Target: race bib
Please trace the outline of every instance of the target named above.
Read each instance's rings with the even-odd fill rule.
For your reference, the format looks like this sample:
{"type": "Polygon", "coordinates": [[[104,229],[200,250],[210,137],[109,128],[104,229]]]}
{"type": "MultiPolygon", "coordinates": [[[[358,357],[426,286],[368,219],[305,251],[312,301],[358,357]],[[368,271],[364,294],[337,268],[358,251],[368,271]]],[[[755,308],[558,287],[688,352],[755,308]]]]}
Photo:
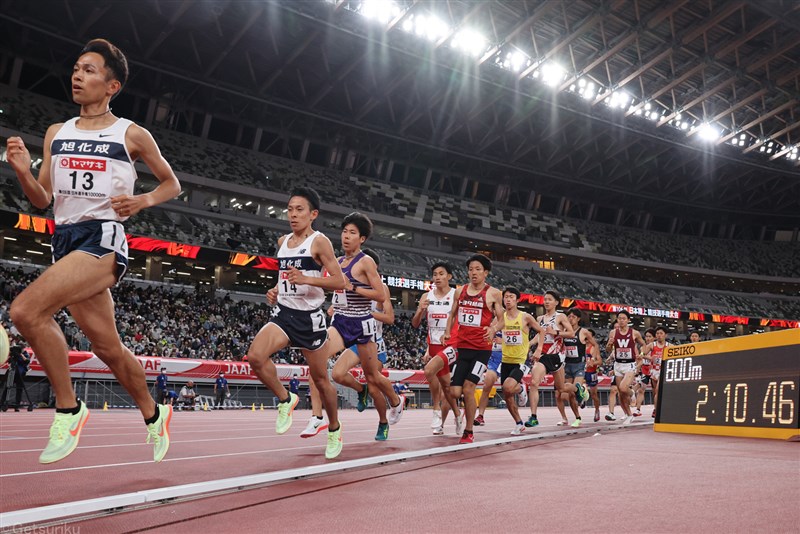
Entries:
{"type": "Polygon", "coordinates": [[[382,338],[376,341],[377,350],[378,355],[379,354],[387,352],[386,347],[385,340],[382,338]]]}
{"type": "Polygon", "coordinates": [[[565,346],[565,356],[572,359],[579,358],[578,350],[577,346],[571,345],[569,346],[565,346]]]}
{"type": "Polygon", "coordinates": [[[512,330],[503,330],[503,345],[518,346],[523,344],[523,338],[522,331],[518,329],[512,330]]]}
{"type": "Polygon", "coordinates": [[[75,156],[57,156],[54,180],[54,191],[57,195],[103,200],[111,197],[111,175],[107,160],[98,158],[75,156]]]}
{"type": "Polygon", "coordinates": [[[483,310],[481,308],[459,307],[458,312],[459,324],[466,327],[479,327],[481,324],[483,310]]]}
{"type": "Polygon", "coordinates": [[[304,284],[297,285],[288,281],[288,271],[280,271],[279,276],[279,296],[295,297],[306,296],[308,293],[308,286],[304,284]]]}
{"type": "Polygon", "coordinates": [[[333,306],[337,308],[343,308],[347,306],[347,296],[345,290],[337,290],[333,292],[331,301],[333,306]]]}
{"type": "Polygon", "coordinates": [[[376,323],[374,318],[368,318],[370,319],[363,320],[361,324],[362,324],[362,331],[364,336],[373,336],[376,331],[376,323]]]}
{"type": "Polygon", "coordinates": [[[441,352],[446,356],[447,360],[449,366],[453,366],[457,359],[457,350],[453,347],[448,346],[441,352]]]}
{"type": "Polygon", "coordinates": [[[122,224],[112,221],[107,221],[102,223],[101,227],[102,229],[101,246],[105,248],[127,257],[128,247],[126,236],[122,224]]]}
{"type": "Polygon", "coordinates": [[[632,359],[633,357],[631,348],[617,348],[616,351],[617,358],[625,360],[632,359]]]}
{"type": "Polygon", "coordinates": [[[327,325],[324,311],[319,310],[309,315],[312,322],[312,330],[315,332],[319,332],[327,330],[327,325]]]}

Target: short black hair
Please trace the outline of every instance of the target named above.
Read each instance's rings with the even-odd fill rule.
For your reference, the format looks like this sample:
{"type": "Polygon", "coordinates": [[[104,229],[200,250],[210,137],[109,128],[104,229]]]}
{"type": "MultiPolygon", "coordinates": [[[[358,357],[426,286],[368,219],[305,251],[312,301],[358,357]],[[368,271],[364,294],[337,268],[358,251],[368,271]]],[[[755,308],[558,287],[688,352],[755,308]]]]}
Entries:
{"type": "Polygon", "coordinates": [[[656,332],[653,328],[649,328],[645,330],[645,335],[649,333],[651,335],[654,337],[656,332]]]}
{"type": "Polygon", "coordinates": [[[469,268],[470,263],[475,261],[479,262],[486,271],[491,271],[492,267],[492,263],[490,259],[486,256],[478,253],[479,254],[474,254],[467,259],[465,263],[465,267],[469,268]]]}
{"type": "Polygon", "coordinates": [[[579,325],[583,319],[583,313],[579,308],[575,307],[571,307],[567,312],[567,315],[573,315],[579,318],[579,325]]]}
{"type": "Polygon", "coordinates": [[[365,255],[371,257],[374,261],[377,267],[381,266],[380,265],[380,256],[374,250],[367,248],[362,249],[362,251],[365,255]]]}
{"type": "Polygon", "coordinates": [[[307,200],[312,210],[320,210],[321,202],[321,198],[317,191],[312,188],[304,186],[299,186],[292,189],[289,194],[290,197],[301,197],[307,200]]]}
{"type": "Polygon", "coordinates": [[[367,239],[371,236],[373,228],[373,223],[367,216],[359,212],[352,212],[343,218],[341,225],[341,229],[344,229],[347,225],[352,224],[358,229],[360,236],[367,239]]]}
{"type": "Polygon", "coordinates": [[[551,295],[556,301],[560,303],[561,299],[560,294],[556,291],[552,289],[549,289],[544,292],[544,295],[551,295]]]}
{"type": "Polygon", "coordinates": [[[517,299],[519,299],[521,295],[521,293],[517,288],[513,287],[507,287],[503,290],[502,294],[504,297],[505,293],[510,293],[516,296],[517,299]]]}
{"type": "Polygon", "coordinates": [[[123,87],[126,84],[129,73],[128,63],[126,57],[120,49],[105,39],[93,39],[88,42],[81,51],[81,55],[88,53],[96,53],[103,57],[106,67],[111,74],[113,79],[118,80],[123,87]]]}
{"type": "Polygon", "coordinates": [[[443,261],[438,261],[432,265],[431,269],[431,273],[437,269],[438,268],[444,268],[447,273],[448,274],[452,275],[452,269],[451,265],[447,262],[443,261]]]}
{"type": "Polygon", "coordinates": [[[630,321],[631,316],[629,312],[626,310],[622,309],[617,312],[617,316],[622,315],[624,314],[630,321]]]}
{"type": "Polygon", "coordinates": [[[587,328],[587,331],[593,335],[591,336],[596,336],[596,335],[595,331],[591,328],[587,328]]]}
{"type": "Polygon", "coordinates": [[[656,332],[660,330],[664,332],[666,334],[668,333],[667,328],[662,325],[658,325],[655,330],[656,332]]]}

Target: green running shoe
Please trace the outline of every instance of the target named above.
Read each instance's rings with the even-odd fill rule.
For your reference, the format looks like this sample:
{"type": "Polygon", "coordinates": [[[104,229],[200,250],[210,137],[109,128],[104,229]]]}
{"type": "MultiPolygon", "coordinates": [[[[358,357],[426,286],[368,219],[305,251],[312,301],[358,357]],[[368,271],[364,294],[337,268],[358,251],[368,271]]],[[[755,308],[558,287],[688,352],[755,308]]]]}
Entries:
{"type": "Polygon", "coordinates": [[[276,421],[276,434],[283,434],[287,432],[292,425],[292,414],[299,401],[299,398],[296,394],[289,392],[289,398],[288,402],[284,402],[278,403],[278,415],[276,421]]]}
{"type": "Polygon", "coordinates": [[[145,443],[154,443],[154,462],[161,462],[169,449],[170,443],[169,426],[173,412],[172,405],[159,405],[156,406],[159,413],[158,420],[154,423],[147,425],[148,436],[145,443]]]}
{"type": "Polygon", "coordinates": [[[524,423],[525,427],[530,428],[540,425],[538,419],[536,415],[531,415],[528,420],[524,423]]]}
{"type": "Polygon", "coordinates": [[[368,384],[364,382],[362,391],[358,393],[357,412],[363,412],[368,406],[369,395],[368,394],[368,384]]]}
{"type": "Polygon", "coordinates": [[[43,464],[52,463],[61,460],[66,457],[74,451],[78,444],[81,432],[89,417],[89,411],[84,402],[78,401],[80,405],[80,410],[76,415],[60,413],[56,412],[54,421],[51,425],[48,444],[39,457],[39,462],[43,464]]]}
{"type": "Polygon", "coordinates": [[[341,422],[339,428],[335,431],[331,431],[329,426],[327,444],[325,454],[326,459],[334,459],[342,452],[343,444],[341,433],[342,427],[341,422]]]}
{"type": "Polygon", "coordinates": [[[388,439],[389,427],[388,423],[379,423],[378,429],[375,438],[376,441],[385,441],[388,439]]]}

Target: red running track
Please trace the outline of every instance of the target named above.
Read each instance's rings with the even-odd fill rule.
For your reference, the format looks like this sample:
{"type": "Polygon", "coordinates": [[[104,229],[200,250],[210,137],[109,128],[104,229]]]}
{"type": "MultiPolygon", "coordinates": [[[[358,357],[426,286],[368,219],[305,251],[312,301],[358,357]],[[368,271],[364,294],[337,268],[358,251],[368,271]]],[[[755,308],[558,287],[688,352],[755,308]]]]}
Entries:
{"type": "MultiPolygon", "coordinates": [[[[147,529],[195,528],[202,531],[285,527],[291,531],[360,532],[456,532],[493,525],[528,531],[608,530],[619,528],[658,532],[695,532],[712,526],[733,531],[797,532],[800,528],[800,451],[797,444],[777,441],[655,433],[650,426],[608,432],[609,423],[583,423],[599,433],[480,449],[308,479],[89,520],[76,524],[94,532],[126,532],[147,529]],[[777,510],[767,519],[765,510],[777,510]]],[[[324,434],[307,440],[297,437],[309,414],[297,411],[293,429],[285,436],[274,435],[274,411],[176,413],[172,426],[172,449],[163,463],[154,465],[141,418],[134,411],[93,412],[76,452],[60,463],[43,467],[37,461],[53,412],[0,414],[0,502],[6,511],[168,486],[324,463],[324,434]]],[[[390,442],[373,442],[376,423],[374,412],[343,411],[345,448],[341,460],[454,444],[457,440],[450,424],[448,436],[430,436],[430,410],[411,410],[390,433],[390,442]]],[[[487,426],[476,428],[476,441],[505,437],[513,426],[505,411],[487,411],[487,426]]],[[[553,432],[558,418],[555,409],[540,409],[540,432],[553,432]]]]}

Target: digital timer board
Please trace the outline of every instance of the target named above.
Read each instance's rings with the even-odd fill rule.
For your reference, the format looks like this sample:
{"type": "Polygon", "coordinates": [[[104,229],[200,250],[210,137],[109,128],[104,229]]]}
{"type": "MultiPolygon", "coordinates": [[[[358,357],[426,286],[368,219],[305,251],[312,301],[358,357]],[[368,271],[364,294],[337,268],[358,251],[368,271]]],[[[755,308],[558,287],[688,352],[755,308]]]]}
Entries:
{"type": "Polygon", "coordinates": [[[665,348],[659,384],[658,403],[654,427],[656,431],[784,439],[800,438],[798,411],[800,407],[800,328],[665,348]]]}

